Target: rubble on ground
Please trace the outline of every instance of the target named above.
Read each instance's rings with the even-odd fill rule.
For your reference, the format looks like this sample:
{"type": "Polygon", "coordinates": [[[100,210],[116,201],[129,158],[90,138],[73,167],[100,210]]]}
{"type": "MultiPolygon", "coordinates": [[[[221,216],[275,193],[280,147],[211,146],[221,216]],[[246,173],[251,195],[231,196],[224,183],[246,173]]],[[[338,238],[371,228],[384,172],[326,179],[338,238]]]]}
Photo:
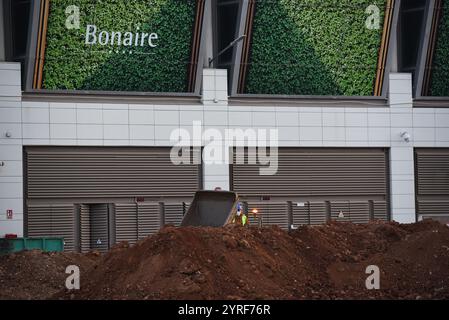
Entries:
{"type": "Polygon", "coordinates": [[[228,226],[223,228],[167,227],[133,246],[119,245],[100,257],[90,254],[85,255],[61,253],[47,254],[39,272],[29,273],[29,266],[41,264],[43,253],[22,253],[0,258],[0,279],[8,278],[1,283],[0,298],[105,299],[329,299],[449,299],[449,227],[430,220],[404,226],[393,222],[374,222],[363,225],[335,222],[321,226],[305,226],[289,233],[276,227],[267,228],[228,226]],[[64,290],[65,268],[68,263],[82,264],[81,290],[75,292],[64,290]],[[380,272],[380,290],[367,290],[365,284],[367,277],[366,268],[371,265],[379,266],[380,272]],[[24,267],[15,260],[27,261],[24,267]]]}

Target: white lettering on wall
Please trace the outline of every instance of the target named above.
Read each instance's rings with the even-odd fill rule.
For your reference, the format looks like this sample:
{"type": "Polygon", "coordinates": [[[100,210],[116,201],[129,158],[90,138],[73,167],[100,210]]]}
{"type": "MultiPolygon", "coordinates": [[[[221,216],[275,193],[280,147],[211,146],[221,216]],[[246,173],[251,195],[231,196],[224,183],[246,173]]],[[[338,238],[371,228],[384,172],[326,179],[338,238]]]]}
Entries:
{"type": "Polygon", "coordinates": [[[86,31],[86,38],[85,42],[87,45],[91,45],[96,44],[97,40],[96,34],[97,28],[97,27],[93,25],[88,25],[86,31]],[[92,41],[89,39],[93,38],[92,41]]]}
{"type": "Polygon", "coordinates": [[[132,32],[125,32],[123,35],[122,32],[114,31],[110,32],[105,30],[99,31],[96,25],[87,25],[85,39],[85,45],[99,45],[104,46],[108,45],[113,46],[140,46],[142,47],[147,45],[153,48],[157,47],[158,33],[132,32]]]}

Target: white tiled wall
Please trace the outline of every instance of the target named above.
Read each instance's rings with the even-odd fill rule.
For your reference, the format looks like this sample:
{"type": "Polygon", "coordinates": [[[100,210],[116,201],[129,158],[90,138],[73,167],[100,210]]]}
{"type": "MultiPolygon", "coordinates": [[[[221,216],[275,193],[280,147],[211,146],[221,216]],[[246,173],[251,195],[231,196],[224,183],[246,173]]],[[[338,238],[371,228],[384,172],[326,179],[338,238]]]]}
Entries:
{"type": "Polygon", "coordinates": [[[204,164],[203,167],[203,175],[204,177],[203,182],[205,190],[215,190],[215,188],[219,187],[223,190],[230,190],[229,170],[229,166],[224,164],[204,164]]]}
{"type": "MultiPolygon", "coordinates": [[[[226,70],[204,70],[203,105],[163,105],[74,103],[20,102],[21,98],[15,87],[20,88],[20,79],[11,75],[11,70],[19,74],[18,64],[6,64],[0,63],[0,78],[9,77],[15,81],[6,86],[0,85],[0,147],[0,161],[4,161],[6,165],[0,169],[0,237],[5,231],[22,234],[23,197],[22,192],[22,145],[132,146],[171,146],[170,135],[174,129],[182,128],[191,133],[193,121],[200,121],[204,129],[213,128],[223,132],[227,128],[278,128],[280,146],[319,147],[391,147],[391,193],[393,219],[403,222],[415,221],[413,181],[414,177],[413,146],[449,147],[449,109],[412,108],[410,74],[391,74],[390,94],[391,108],[368,107],[358,108],[331,107],[259,106],[228,106],[226,70]],[[5,221],[7,207],[15,210],[15,221],[5,221]],[[404,142],[399,134],[408,130],[413,140],[409,143],[404,142]],[[7,130],[13,134],[11,138],[4,137],[7,130]]],[[[204,182],[207,189],[218,187],[229,189],[229,168],[225,165],[204,165],[204,182]]]]}
{"type": "Polygon", "coordinates": [[[227,105],[228,98],[227,79],[227,70],[209,69],[204,69],[203,72],[202,98],[204,104],[227,105]]]}
{"type": "Polygon", "coordinates": [[[0,169],[0,238],[9,233],[14,233],[23,236],[23,192],[22,149],[22,136],[23,136],[21,124],[22,119],[20,97],[20,65],[12,63],[0,63],[0,163],[4,164],[0,169]],[[8,220],[6,214],[7,210],[13,210],[13,220],[8,220]],[[7,131],[10,135],[9,139],[6,135],[7,131]]]}
{"type": "Polygon", "coordinates": [[[413,141],[418,141],[420,137],[415,135],[418,132],[414,130],[413,118],[415,118],[412,100],[412,91],[411,93],[412,82],[410,74],[392,74],[390,77],[390,101],[396,101],[390,104],[391,138],[390,163],[391,214],[394,220],[403,223],[413,222],[416,220],[415,209],[415,194],[414,185],[415,181],[414,174],[414,156],[413,141]],[[400,134],[406,130],[411,136],[412,142],[406,143],[400,134]]]}

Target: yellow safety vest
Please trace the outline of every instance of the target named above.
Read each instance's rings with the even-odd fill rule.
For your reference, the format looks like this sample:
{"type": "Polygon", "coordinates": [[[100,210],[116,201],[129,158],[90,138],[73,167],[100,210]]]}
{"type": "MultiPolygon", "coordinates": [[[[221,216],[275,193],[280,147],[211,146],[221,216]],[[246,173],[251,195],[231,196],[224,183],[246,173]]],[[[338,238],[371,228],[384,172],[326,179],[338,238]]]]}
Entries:
{"type": "Polygon", "coordinates": [[[243,213],[242,220],[242,226],[245,226],[247,222],[247,218],[248,219],[246,215],[244,214],[243,213]]]}

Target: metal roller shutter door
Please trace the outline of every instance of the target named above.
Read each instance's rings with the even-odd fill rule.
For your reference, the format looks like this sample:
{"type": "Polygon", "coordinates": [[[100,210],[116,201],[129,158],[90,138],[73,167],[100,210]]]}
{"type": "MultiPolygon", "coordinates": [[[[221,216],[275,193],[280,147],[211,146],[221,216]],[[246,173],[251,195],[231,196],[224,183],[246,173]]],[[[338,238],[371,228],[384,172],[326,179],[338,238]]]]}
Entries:
{"type": "Polygon", "coordinates": [[[426,216],[435,216],[442,215],[449,216],[449,148],[433,148],[419,149],[415,149],[415,164],[416,194],[417,210],[418,214],[426,216]]]}
{"type": "MultiPolygon", "coordinates": [[[[125,203],[138,197],[149,199],[153,198],[166,200],[171,198],[174,203],[167,205],[167,222],[179,225],[185,212],[184,198],[191,198],[197,190],[201,188],[201,169],[199,165],[173,165],[170,158],[170,148],[160,147],[131,148],[127,147],[26,147],[24,160],[25,166],[27,207],[44,201],[49,203],[56,202],[76,203],[75,249],[84,252],[93,249],[104,251],[118,241],[127,240],[133,243],[144,236],[155,232],[156,218],[161,225],[161,216],[148,215],[156,208],[142,206],[143,217],[136,217],[137,213],[131,214],[125,203]],[[115,203],[119,205],[109,212],[107,204],[99,206],[103,203],[115,203]],[[114,216],[117,210],[118,216],[114,216]],[[118,223],[114,222],[117,217],[118,223]]],[[[192,150],[191,160],[199,157],[199,150],[192,150]]],[[[43,219],[49,219],[44,215],[43,219]]]]}
{"type": "Polygon", "coordinates": [[[51,205],[35,205],[31,206],[28,206],[27,225],[28,225],[27,236],[30,237],[43,237],[52,235],[52,220],[51,205]]]}
{"type": "Polygon", "coordinates": [[[75,251],[75,210],[74,205],[44,204],[42,205],[34,205],[28,206],[27,223],[28,228],[27,233],[28,237],[60,237],[64,239],[64,249],[68,251],[75,251]]]}
{"type": "Polygon", "coordinates": [[[192,164],[174,165],[170,159],[170,148],[134,148],[100,147],[25,147],[27,186],[27,197],[33,199],[89,198],[140,197],[191,197],[200,187],[200,166],[192,164]]]}
{"type": "Polygon", "coordinates": [[[272,176],[260,175],[259,169],[263,166],[256,164],[248,164],[248,155],[246,149],[245,164],[237,164],[235,153],[232,168],[232,188],[244,200],[267,198],[271,201],[283,200],[292,202],[293,224],[303,224],[306,220],[311,224],[319,224],[327,221],[325,201],[332,203],[331,218],[336,220],[340,210],[345,212],[346,220],[358,223],[364,223],[373,218],[388,219],[388,158],[386,149],[360,148],[278,148],[278,173],[272,176]],[[299,201],[306,202],[306,207],[300,208],[294,205],[299,201]]]}
{"type": "Polygon", "coordinates": [[[349,218],[351,222],[358,223],[368,223],[370,220],[370,211],[369,202],[367,201],[350,201],[349,204],[349,218]]]}
{"type": "Polygon", "coordinates": [[[126,241],[131,244],[135,244],[138,239],[138,227],[137,208],[136,204],[130,203],[132,204],[114,204],[115,216],[115,229],[116,243],[126,241]]]}
{"type": "Polygon", "coordinates": [[[150,235],[157,233],[161,227],[161,216],[162,204],[156,203],[138,203],[138,240],[142,239],[150,235]]]}
{"type": "Polygon", "coordinates": [[[116,242],[126,241],[131,244],[135,244],[139,240],[158,232],[161,227],[161,209],[162,204],[156,203],[139,203],[137,204],[115,204],[116,238],[116,242]]]}
{"type": "Polygon", "coordinates": [[[94,249],[105,251],[110,245],[124,241],[134,244],[139,240],[157,232],[160,228],[161,216],[161,204],[157,203],[139,203],[137,206],[134,202],[124,204],[113,204],[112,209],[114,220],[114,230],[108,230],[111,223],[111,212],[108,211],[108,204],[104,204],[100,205],[96,204],[88,205],[83,204],[78,206],[80,223],[80,246],[81,252],[88,252],[92,245],[94,249]],[[110,231],[114,231],[112,240],[110,231]],[[101,244],[97,244],[98,239],[100,239],[101,244]]]}
{"type": "Polygon", "coordinates": [[[80,250],[82,253],[89,252],[90,250],[91,235],[90,222],[90,209],[88,205],[79,205],[80,228],[80,250]]]}
{"type": "Polygon", "coordinates": [[[330,215],[332,220],[336,220],[344,222],[349,222],[350,220],[350,208],[349,201],[332,201],[330,205],[330,215]],[[344,216],[345,217],[341,218],[339,216],[341,212],[344,216]]]}
{"type": "Polygon", "coordinates": [[[269,225],[277,225],[284,229],[288,229],[288,223],[289,207],[287,202],[248,202],[246,206],[247,206],[249,215],[249,219],[250,223],[256,225],[257,223],[254,219],[252,213],[252,209],[256,208],[258,209],[258,213],[262,219],[262,223],[264,226],[269,225]]]}
{"type": "Polygon", "coordinates": [[[91,244],[90,242],[91,249],[101,251],[107,251],[110,247],[110,235],[109,226],[110,222],[109,209],[107,204],[100,204],[96,205],[90,205],[90,234],[91,244]]]}
{"type": "Polygon", "coordinates": [[[293,220],[292,222],[294,226],[309,225],[311,224],[310,219],[309,203],[303,203],[303,206],[298,206],[298,204],[293,202],[292,207],[292,216],[293,220]]]}
{"type": "Polygon", "coordinates": [[[418,213],[424,215],[445,214],[449,215],[449,200],[419,200],[418,203],[418,213]]]}
{"type": "Polygon", "coordinates": [[[186,205],[183,203],[174,204],[170,203],[171,204],[164,204],[164,209],[165,225],[171,225],[180,226],[181,223],[184,216],[186,212],[186,205]]]}
{"type": "MultiPolygon", "coordinates": [[[[382,149],[312,149],[290,148],[279,148],[279,162],[277,174],[270,176],[263,176],[259,174],[260,165],[240,164],[234,164],[232,177],[233,189],[241,195],[246,196],[280,196],[284,197],[344,195],[360,196],[367,195],[380,195],[385,196],[387,192],[387,184],[386,151],[382,149]]],[[[247,154],[244,159],[247,163],[247,154]]]]}
{"type": "Polygon", "coordinates": [[[376,220],[387,220],[388,218],[387,211],[388,206],[386,201],[373,201],[373,218],[376,220]]]}
{"type": "Polygon", "coordinates": [[[317,225],[326,223],[327,219],[326,206],[325,202],[310,202],[304,203],[304,206],[298,206],[297,202],[292,203],[292,207],[293,225],[297,226],[302,225],[317,225]]]}

